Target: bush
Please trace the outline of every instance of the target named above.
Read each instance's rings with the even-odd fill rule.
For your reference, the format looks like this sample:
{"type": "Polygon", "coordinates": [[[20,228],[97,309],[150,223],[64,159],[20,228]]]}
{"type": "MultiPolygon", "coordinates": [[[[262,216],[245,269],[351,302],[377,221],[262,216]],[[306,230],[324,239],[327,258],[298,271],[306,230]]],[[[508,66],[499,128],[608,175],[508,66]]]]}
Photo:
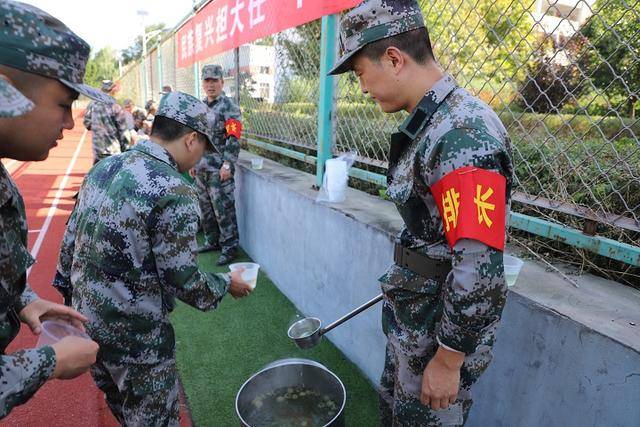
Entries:
{"type": "Polygon", "coordinates": [[[557,112],[567,103],[574,102],[583,86],[581,84],[581,74],[577,65],[572,63],[567,66],[559,63],[557,58],[552,57],[538,56],[532,64],[527,65],[527,74],[524,82],[519,89],[520,98],[519,102],[522,108],[526,111],[542,113],[557,112]]]}

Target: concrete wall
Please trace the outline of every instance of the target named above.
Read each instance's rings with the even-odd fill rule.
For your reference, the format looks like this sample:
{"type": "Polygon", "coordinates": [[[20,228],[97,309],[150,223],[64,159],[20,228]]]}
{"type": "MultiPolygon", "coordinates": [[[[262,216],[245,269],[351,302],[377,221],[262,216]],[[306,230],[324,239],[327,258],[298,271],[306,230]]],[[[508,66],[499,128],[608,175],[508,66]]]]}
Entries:
{"type": "MultiPolygon", "coordinates": [[[[640,426],[640,325],[640,293],[630,288],[588,276],[576,277],[582,287],[576,289],[538,264],[528,261],[510,294],[498,335],[494,362],[473,390],[475,402],[468,426],[640,426]]],[[[251,155],[243,152],[237,174],[237,206],[241,245],[255,261],[260,263],[274,282],[303,314],[319,316],[326,325],[379,293],[377,279],[392,261],[393,237],[402,225],[392,203],[349,189],[346,203],[329,206],[315,203],[314,177],[266,160],[263,170],[250,170],[251,155]]],[[[376,384],[382,369],[384,353],[384,337],[380,328],[380,304],[329,333],[327,337],[376,384]]]]}

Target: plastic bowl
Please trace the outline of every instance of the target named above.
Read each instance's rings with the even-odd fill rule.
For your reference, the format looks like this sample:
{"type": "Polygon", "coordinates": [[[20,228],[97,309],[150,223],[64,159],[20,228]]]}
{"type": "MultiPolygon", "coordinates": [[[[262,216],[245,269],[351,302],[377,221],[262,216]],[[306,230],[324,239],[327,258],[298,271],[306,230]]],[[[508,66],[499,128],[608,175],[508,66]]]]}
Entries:
{"type": "Polygon", "coordinates": [[[251,165],[253,169],[262,169],[264,159],[260,158],[252,158],[251,161],[251,165]]]}
{"type": "Polygon", "coordinates": [[[524,264],[524,261],[514,256],[504,254],[504,272],[506,281],[508,287],[514,286],[516,282],[518,276],[524,264]]]}
{"type": "Polygon", "coordinates": [[[245,262],[243,263],[235,263],[228,265],[231,272],[235,271],[241,268],[245,268],[241,275],[242,279],[250,285],[252,289],[255,289],[257,282],[258,273],[260,265],[256,263],[245,262]]]}
{"type": "Polygon", "coordinates": [[[91,339],[86,333],[68,323],[54,320],[47,320],[42,323],[41,333],[40,333],[36,347],[41,347],[54,344],[68,336],[75,336],[86,339],[91,339]]]}

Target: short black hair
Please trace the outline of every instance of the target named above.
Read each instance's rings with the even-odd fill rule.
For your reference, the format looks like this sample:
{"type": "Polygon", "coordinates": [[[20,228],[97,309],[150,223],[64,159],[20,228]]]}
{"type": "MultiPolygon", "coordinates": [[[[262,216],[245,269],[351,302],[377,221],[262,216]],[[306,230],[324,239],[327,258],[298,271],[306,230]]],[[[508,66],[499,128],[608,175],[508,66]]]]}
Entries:
{"type": "Polygon", "coordinates": [[[207,144],[208,144],[208,140],[207,136],[191,128],[168,117],[156,115],[154,118],[150,136],[155,136],[165,141],[172,141],[178,139],[191,132],[196,132],[201,140],[207,144]]]}
{"type": "Polygon", "coordinates": [[[359,54],[360,54],[372,61],[378,61],[389,47],[395,47],[409,55],[417,64],[424,64],[429,60],[435,60],[429,34],[426,26],[413,30],[379,40],[371,43],[363,47],[359,54]]]}

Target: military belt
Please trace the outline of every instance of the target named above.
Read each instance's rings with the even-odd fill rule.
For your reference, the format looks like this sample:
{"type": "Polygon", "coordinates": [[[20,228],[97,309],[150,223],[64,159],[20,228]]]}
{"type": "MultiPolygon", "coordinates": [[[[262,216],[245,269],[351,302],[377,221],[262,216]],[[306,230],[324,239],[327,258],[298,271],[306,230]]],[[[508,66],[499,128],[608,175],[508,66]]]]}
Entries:
{"type": "Polygon", "coordinates": [[[425,278],[434,280],[438,282],[444,282],[452,268],[450,260],[436,260],[396,243],[394,251],[394,261],[396,265],[406,268],[419,275],[425,278]]]}

